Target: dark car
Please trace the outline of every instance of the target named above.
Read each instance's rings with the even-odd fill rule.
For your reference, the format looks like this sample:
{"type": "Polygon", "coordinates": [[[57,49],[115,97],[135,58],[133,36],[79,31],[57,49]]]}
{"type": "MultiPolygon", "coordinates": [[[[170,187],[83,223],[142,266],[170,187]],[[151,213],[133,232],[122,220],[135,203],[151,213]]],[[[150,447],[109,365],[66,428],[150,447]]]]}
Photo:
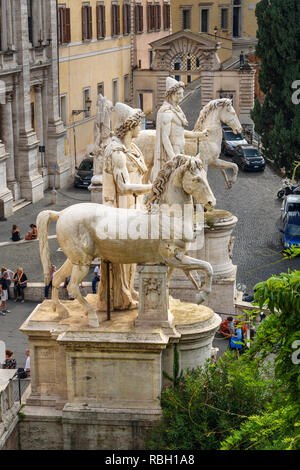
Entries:
{"type": "Polygon", "coordinates": [[[249,143],[247,141],[242,134],[235,134],[232,130],[225,126],[223,126],[223,134],[222,147],[222,151],[224,155],[230,155],[232,156],[234,151],[236,147],[240,145],[245,145],[249,143]]]}
{"type": "Polygon", "coordinates": [[[91,180],[93,176],[93,159],[91,158],[87,158],[83,159],[79,166],[80,167],[75,167],[76,171],[76,172],[74,180],[74,185],[75,187],[86,188],[91,184],[91,180]]]}
{"type": "Polygon", "coordinates": [[[291,248],[292,245],[296,246],[300,246],[300,212],[289,212],[285,218],[283,222],[283,227],[280,231],[282,235],[282,243],[285,249],[287,248],[291,248]]]}
{"type": "Polygon", "coordinates": [[[265,167],[265,160],[260,152],[257,148],[253,146],[248,144],[249,145],[241,145],[236,147],[232,156],[232,160],[242,169],[245,171],[264,171],[265,167]]]}

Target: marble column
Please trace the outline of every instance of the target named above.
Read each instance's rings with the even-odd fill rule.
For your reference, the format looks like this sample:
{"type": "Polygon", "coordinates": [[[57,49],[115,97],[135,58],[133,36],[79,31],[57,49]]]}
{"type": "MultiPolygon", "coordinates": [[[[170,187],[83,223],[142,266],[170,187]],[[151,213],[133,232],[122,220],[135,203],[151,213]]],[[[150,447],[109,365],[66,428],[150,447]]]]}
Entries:
{"type": "Polygon", "coordinates": [[[7,188],[6,167],[6,163],[9,157],[9,155],[6,151],[4,144],[0,141],[0,217],[8,217],[12,215],[13,207],[13,197],[11,191],[7,188]]]}
{"type": "MultiPolygon", "coordinates": [[[[34,86],[35,94],[36,116],[36,127],[37,137],[39,141],[40,146],[44,145],[44,138],[43,119],[43,115],[42,94],[42,87],[40,84],[34,86]]],[[[42,161],[42,157],[40,152],[38,152],[38,167],[40,171],[40,173],[43,166],[44,166],[44,162],[42,161]]]]}
{"type": "Polygon", "coordinates": [[[12,106],[13,96],[13,92],[6,92],[6,103],[2,107],[2,136],[6,151],[9,155],[6,163],[7,179],[7,184],[9,188],[13,191],[14,186],[16,182],[15,177],[14,154],[14,140],[13,119],[12,106]]]}

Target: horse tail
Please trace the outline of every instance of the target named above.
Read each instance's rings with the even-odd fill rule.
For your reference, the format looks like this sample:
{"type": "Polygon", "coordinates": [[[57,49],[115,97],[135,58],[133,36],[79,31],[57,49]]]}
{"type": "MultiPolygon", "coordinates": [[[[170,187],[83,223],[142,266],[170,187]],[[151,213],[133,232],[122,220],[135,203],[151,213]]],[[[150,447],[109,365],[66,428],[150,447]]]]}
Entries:
{"type": "Polygon", "coordinates": [[[58,221],[60,213],[55,211],[45,210],[38,214],[37,221],[37,227],[38,235],[40,250],[40,255],[43,267],[44,273],[44,277],[45,285],[49,284],[51,277],[51,269],[50,254],[48,240],[48,233],[50,221],[53,220],[58,221]]]}

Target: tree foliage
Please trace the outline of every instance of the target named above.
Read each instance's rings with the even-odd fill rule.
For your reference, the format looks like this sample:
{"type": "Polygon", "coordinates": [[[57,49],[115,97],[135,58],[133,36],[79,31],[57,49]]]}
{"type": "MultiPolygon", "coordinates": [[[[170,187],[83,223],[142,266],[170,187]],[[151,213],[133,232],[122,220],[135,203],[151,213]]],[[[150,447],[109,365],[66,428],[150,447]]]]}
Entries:
{"type": "Polygon", "coordinates": [[[193,370],[180,379],[179,383],[174,387],[169,387],[163,390],[161,397],[161,402],[163,414],[160,424],[150,432],[147,444],[148,449],[175,450],[183,449],[214,450],[220,448],[220,442],[237,429],[246,418],[254,414],[261,415],[266,408],[266,404],[270,402],[274,392],[271,372],[255,369],[238,361],[233,353],[228,352],[215,364],[208,364],[204,367],[193,370]]]}
{"type": "Polygon", "coordinates": [[[265,155],[275,162],[278,168],[285,168],[289,177],[292,173],[294,162],[299,159],[300,147],[300,104],[294,104],[291,97],[295,91],[292,87],[293,83],[300,79],[300,0],[262,0],[257,4],[256,13],[258,28],[257,34],[258,42],[256,49],[256,55],[261,59],[261,68],[259,74],[259,85],[265,96],[263,105],[257,100],[251,116],[255,124],[255,129],[262,137],[262,143],[265,155]]]}

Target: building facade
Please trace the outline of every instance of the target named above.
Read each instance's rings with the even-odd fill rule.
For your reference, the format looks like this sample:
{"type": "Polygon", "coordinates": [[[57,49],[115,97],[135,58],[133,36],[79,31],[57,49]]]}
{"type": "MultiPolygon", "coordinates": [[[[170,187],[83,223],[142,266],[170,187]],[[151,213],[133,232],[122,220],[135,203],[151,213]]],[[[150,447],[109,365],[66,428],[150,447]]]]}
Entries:
{"type": "Polygon", "coordinates": [[[255,14],[256,3],[260,0],[215,0],[211,1],[199,0],[173,0],[171,6],[173,32],[184,30],[188,30],[199,33],[215,39],[220,42],[219,57],[222,63],[234,57],[239,57],[241,50],[245,53],[253,52],[256,42],[256,36],[257,24],[255,14]]]}
{"type": "Polygon", "coordinates": [[[42,198],[45,189],[54,184],[54,178],[58,187],[67,184],[70,173],[70,166],[64,151],[65,130],[59,114],[59,104],[56,17],[56,0],[0,0],[0,7],[0,163],[0,215],[6,217],[11,215],[18,202],[25,200],[35,202],[42,198]]]}
{"type": "Polygon", "coordinates": [[[115,104],[118,100],[129,104],[132,99],[132,76],[133,22],[133,5],[131,1],[91,0],[86,2],[81,0],[67,0],[58,4],[59,75],[60,85],[60,106],[62,118],[67,130],[65,142],[65,147],[72,169],[79,164],[82,159],[89,151],[94,141],[94,125],[97,107],[97,97],[100,92],[115,104]]]}

